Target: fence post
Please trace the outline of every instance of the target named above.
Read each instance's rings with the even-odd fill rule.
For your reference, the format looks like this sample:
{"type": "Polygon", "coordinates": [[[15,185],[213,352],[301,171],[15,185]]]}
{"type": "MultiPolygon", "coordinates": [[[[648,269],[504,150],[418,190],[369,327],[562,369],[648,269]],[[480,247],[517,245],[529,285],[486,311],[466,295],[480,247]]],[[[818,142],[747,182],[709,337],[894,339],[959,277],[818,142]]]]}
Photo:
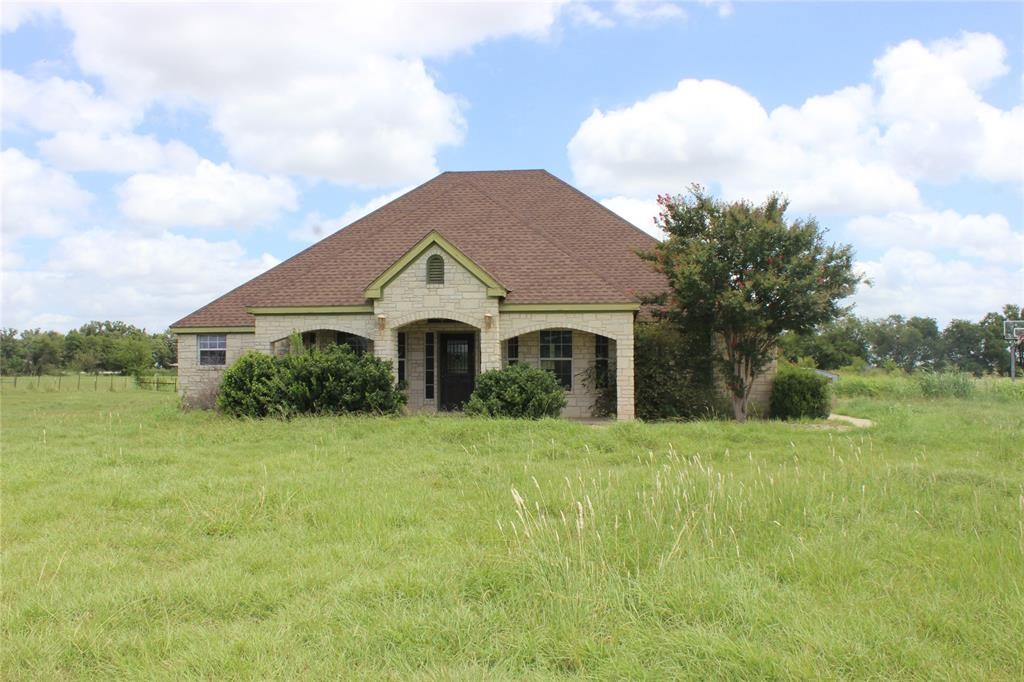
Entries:
{"type": "Polygon", "coordinates": [[[39,389],[41,385],[41,373],[39,374],[37,374],[37,389],[39,389]]]}
{"type": "Polygon", "coordinates": [[[80,390],[81,378],[81,373],[79,373],[78,376],[76,390],[80,390]]]}
{"type": "Polygon", "coordinates": [[[58,375],[58,392],[60,392],[61,391],[62,375],[58,375]]]}
{"type": "Polygon", "coordinates": [[[17,385],[17,381],[18,375],[15,375],[14,378],[14,387],[15,389],[17,385]]]}

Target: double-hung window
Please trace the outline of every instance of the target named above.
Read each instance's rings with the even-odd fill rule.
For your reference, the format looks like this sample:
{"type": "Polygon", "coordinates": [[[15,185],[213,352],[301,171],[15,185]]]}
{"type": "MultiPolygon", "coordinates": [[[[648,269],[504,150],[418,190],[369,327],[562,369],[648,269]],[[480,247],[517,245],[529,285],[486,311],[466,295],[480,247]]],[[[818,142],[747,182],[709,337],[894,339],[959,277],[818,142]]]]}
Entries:
{"type": "Polygon", "coordinates": [[[572,386],[572,331],[540,331],[540,368],[553,372],[562,387],[567,390],[571,390],[572,386]]]}
{"type": "Polygon", "coordinates": [[[226,335],[222,334],[220,335],[199,335],[197,340],[198,342],[198,364],[201,366],[224,366],[226,363],[226,352],[227,348],[226,335]]]}

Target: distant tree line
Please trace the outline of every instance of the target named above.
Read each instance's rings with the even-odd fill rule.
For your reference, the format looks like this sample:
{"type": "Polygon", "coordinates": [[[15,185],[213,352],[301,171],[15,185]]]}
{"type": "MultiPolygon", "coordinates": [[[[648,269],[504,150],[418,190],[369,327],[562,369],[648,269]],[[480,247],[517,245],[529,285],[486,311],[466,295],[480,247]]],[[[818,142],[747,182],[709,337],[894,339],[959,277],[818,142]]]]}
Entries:
{"type": "MultiPolygon", "coordinates": [[[[934,318],[916,316],[908,318],[898,315],[872,320],[864,320],[848,314],[814,328],[811,332],[803,334],[787,333],[780,340],[781,353],[789,360],[796,361],[802,358],[811,358],[818,368],[826,370],[852,366],[872,366],[911,372],[921,370],[958,370],[978,376],[989,374],[1009,375],[1010,359],[1003,333],[1003,321],[1009,319],[1021,319],[1021,306],[1009,304],[1000,312],[987,313],[978,323],[954,318],[941,331],[934,318]]],[[[1018,374],[1024,359],[1024,349],[1018,348],[1018,374]]]]}
{"type": "Polygon", "coordinates": [[[138,374],[171,367],[176,363],[177,347],[174,335],[167,331],[153,334],[121,321],[94,321],[66,333],[33,329],[20,331],[10,328],[0,329],[0,372],[5,375],[29,375],[71,372],[114,372],[126,374],[138,374]]]}

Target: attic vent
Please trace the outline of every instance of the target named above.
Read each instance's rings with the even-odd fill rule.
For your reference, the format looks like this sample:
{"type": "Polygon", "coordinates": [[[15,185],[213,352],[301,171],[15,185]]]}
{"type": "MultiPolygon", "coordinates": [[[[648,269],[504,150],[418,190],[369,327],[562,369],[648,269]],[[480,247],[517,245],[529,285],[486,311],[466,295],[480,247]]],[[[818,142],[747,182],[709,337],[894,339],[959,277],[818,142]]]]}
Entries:
{"type": "Polygon", "coordinates": [[[441,256],[436,254],[430,256],[427,260],[427,284],[444,284],[445,275],[444,272],[444,261],[441,256]]]}

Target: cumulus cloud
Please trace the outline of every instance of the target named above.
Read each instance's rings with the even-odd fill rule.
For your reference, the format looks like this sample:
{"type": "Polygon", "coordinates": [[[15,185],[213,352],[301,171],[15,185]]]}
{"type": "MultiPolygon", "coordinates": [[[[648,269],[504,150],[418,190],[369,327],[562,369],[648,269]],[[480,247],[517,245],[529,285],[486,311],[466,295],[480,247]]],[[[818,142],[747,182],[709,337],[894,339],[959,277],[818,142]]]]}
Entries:
{"type": "Polygon", "coordinates": [[[54,77],[39,81],[27,79],[9,70],[3,70],[2,75],[2,128],[29,128],[46,132],[71,131],[103,132],[130,128],[141,121],[142,110],[97,94],[91,85],[82,81],[72,81],[54,77]]]}
{"type": "Polygon", "coordinates": [[[952,318],[975,320],[985,311],[1000,310],[1004,304],[1019,300],[1024,296],[1024,269],[1020,264],[1005,266],[978,265],[962,259],[944,260],[927,250],[898,247],[886,251],[879,259],[857,262],[854,269],[865,274],[873,283],[873,287],[861,287],[854,298],[856,314],[866,317],[880,317],[892,314],[901,314],[908,316],[925,314],[936,318],[943,326],[952,318]]]}
{"type": "Polygon", "coordinates": [[[888,51],[875,63],[876,86],[862,84],[808,99],[799,106],[780,106],[769,113],[754,96],[733,85],[716,80],[683,80],[671,91],[656,93],[627,107],[609,111],[596,110],[581,125],[567,147],[576,180],[586,189],[601,194],[623,193],[632,196],[649,196],[696,181],[719,186],[726,198],[759,198],[776,189],[786,192],[798,212],[880,213],[921,209],[921,199],[915,183],[920,179],[951,181],[965,176],[990,180],[1019,181],[1024,175],[1024,107],[1001,110],[982,101],[980,90],[1006,72],[1005,49],[996,37],[967,34],[958,39],[925,46],[911,40],[888,51]]]}
{"type": "Polygon", "coordinates": [[[299,227],[288,234],[291,238],[310,243],[320,240],[396,199],[411,190],[414,186],[408,186],[395,191],[374,197],[365,203],[353,204],[341,215],[335,218],[327,218],[317,211],[308,213],[299,227]]]}
{"type": "Polygon", "coordinates": [[[600,202],[607,208],[646,232],[659,239],[665,239],[666,233],[654,224],[655,217],[660,214],[660,208],[656,200],[639,199],[622,196],[616,196],[605,199],[600,202]]]}
{"type": "Polygon", "coordinates": [[[165,232],[155,236],[142,236],[129,232],[104,229],[92,229],[59,239],[48,261],[37,269],[3,270],[2,325],[20,328],[73,328],[93,319],[120,318],[153,330],[159,330],[219,295],[277,264],[278,260],[267,254],[251,258],[237,241],[212,241],[165,232]]]}
{"type": "Polygon", "coordinates": [[[120,210],[127,219],[139,225],[161,227],[182,226],[246,228],[271,222],[283,211],[294,210],[297,204],[296,190],[287,179],[280,177],[268,177],[238,171],[229,164],[215,164],[207,160],[203,160],[189,173],[143,174],[133,175],[117,188],[120,210]]]}
{"type": "Polygon", "coordinates": [[[200,158],[192,148],[178,141],[161,143],[151,135],[139,135],[130,133],[98,134],[93,132],[63,131],[50,138],[40,141],[37,146],[41,154],[50,164],[67,171],[102,171],[116,173],[126,173],[163,170],[191,170],[198,165],[200,158]]]}
{"type": "Polygon", "coordinates": [[[74,34],[72,51],[82,70],[99,78],[112,98],[139,106],[158,100],[198,107],[209,113],[212,127],[221,135],[231,159],[254,171],[328,178],[341,183],[373,187],[411,181],[436,172],[436,152],[442,147],[461,142],[465,126],[457,98],[441,90],[423,64],[423,58],[445,56],[487,40],[512,35],[540,38],[548,34],[560,10],[558,3],[451,3],[431,4],[353,3],[310,6],[226,3],[206,6],[200,14],[161,4],[122,5],[102,10],[72,5],[61,7],[64,20],[74,34]]]}
{"type": "Polygon", "coordinates": [[[81,189],[70,175],[50,168],[12,148],[0,152],[0,185],[2,189],[2,229],[5,240],[8,244],[20,237],[52,237],[62,234],[77,221],[81,220],[93,199],[91,194],[81,189]]]}
{"type": "Polygon", "coordinates": [[[976,215],[962,215],[952,210],[913,213],[895,213],[882,216],[864,216],[853,219],[847,224],[847,232],[856,239],[858,244],[879,248],[885,248],[914,243],[934,249],[946,249],[957,252],[958,256],[981,260],[1010,267],[1024,263],[1024,233],[1012,229],[1007,218],[1000,214],[976,215]]]}

